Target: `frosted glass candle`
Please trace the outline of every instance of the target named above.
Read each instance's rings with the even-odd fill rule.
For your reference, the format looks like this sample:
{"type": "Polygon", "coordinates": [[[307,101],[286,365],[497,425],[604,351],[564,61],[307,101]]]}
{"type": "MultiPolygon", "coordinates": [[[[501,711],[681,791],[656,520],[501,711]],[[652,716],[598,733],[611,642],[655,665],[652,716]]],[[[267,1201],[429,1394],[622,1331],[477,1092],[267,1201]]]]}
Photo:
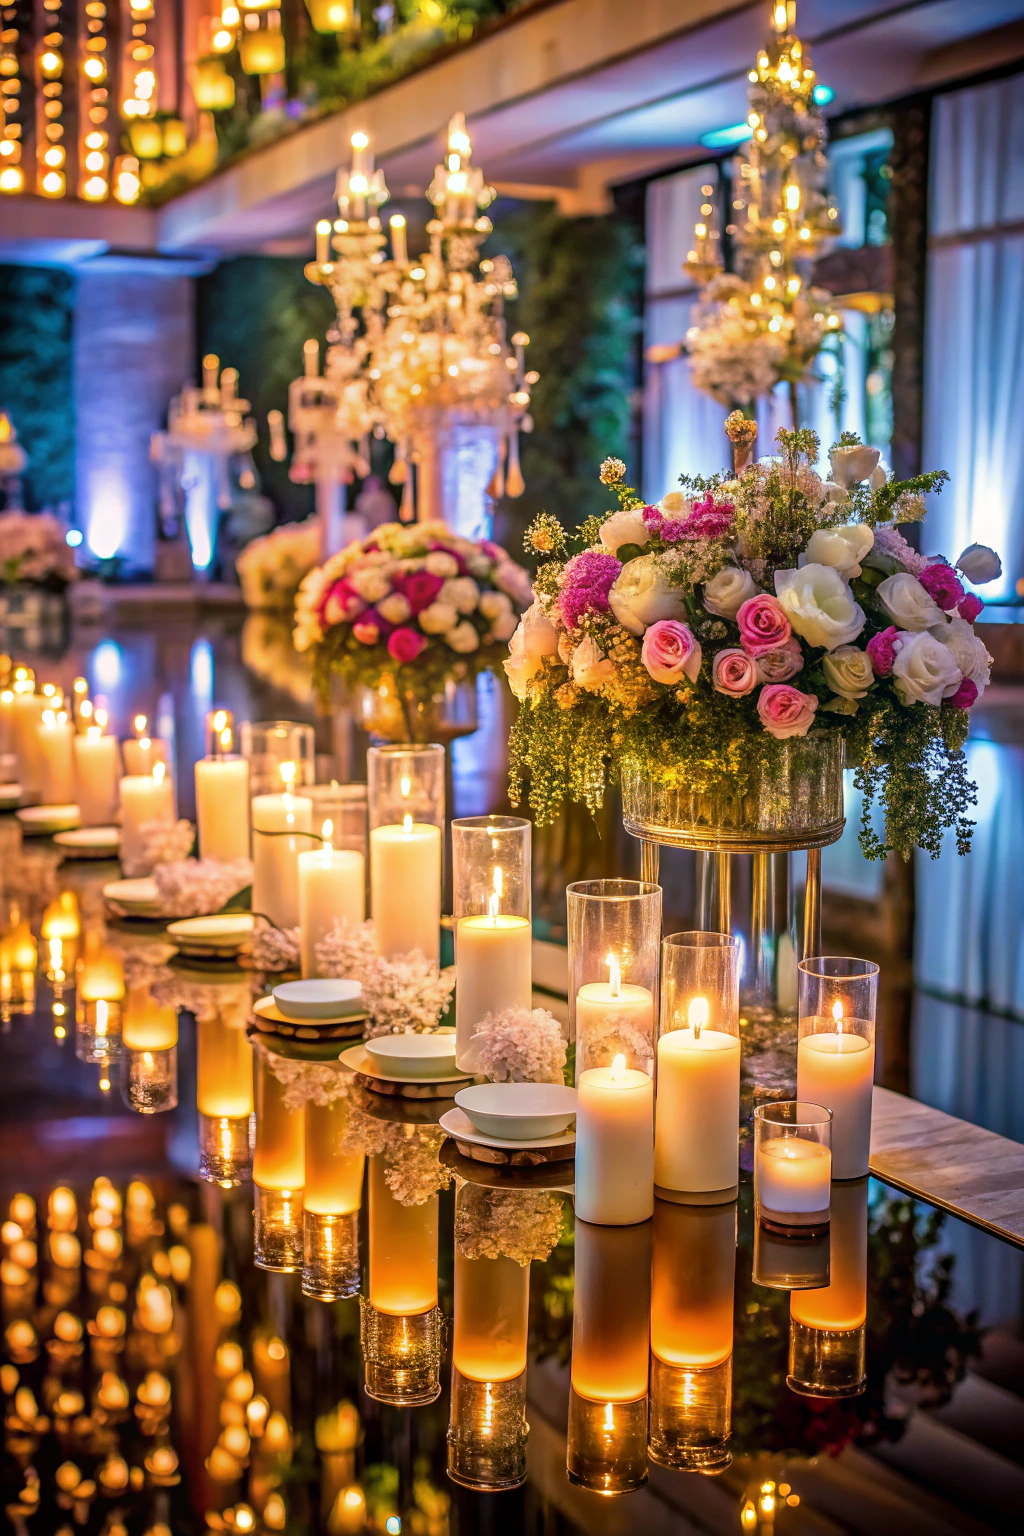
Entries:
{"type": "Polygon", "coordinates": [[[669,1365],[704,1369],[718,1365],[728,1358],[733,1350],[737,1220],[736,1203],[718,1206],[687,1206],[659,1199],[654,1204],[651,1328],[651,1349],[654,1356],[669,1365]]]}
{"type": "Polygon", "coordinates": [[[456,1063],[462,1067],[476,1027],[487,1013],[508,1008],[530,1009],[532,1002],[532,933],[529,918],[497,913],[492,915],[460,917],[456,926],[456,1063]]]}
{"type": "Polygon", "coordinates": [[[410,816],[401,824],[387,824],[373,828],[370,833],[371,885],[371,913],[375,926],[378,951],[384,958],[418,949],[430,960],[438,962],[440,953],[441,831],[436,825],[414,822],[410,816]]]}
{"type": "Polygon", "coordinates": [[[248,858],[250,854],[250,828],[249,763],[241,756],[205,757],[197,761],[194,770],[199,856],[226,862],[248,858]]]}
{"type": "Polygon", "coordinates": [[[121,810],[121,862],[126,875],[141,876],[149,873],[153,865],[147,853],[143,829],[149,825],[160,823],[170,824],[175,820],[173,786],[159,763],[154,774],[122,777],[119,787],[121,810]]]}
{"type": "Polygon", "coordinates": [[[253,859],[254,866],[252,906],[254,912],[265,914],[278,928],[299,927],[299,892],[298,855],[310,848],[309,834],[312,830],[312,803],[308,798],[286,793],[258,795],[252,799],[253,859]]]}
{"type": "Polygon", "coordinates": [[[121,764],[118,740],[113,736],[103,735],[99,727],[93,726],[73,738],[73,752],[75,775],[74,801],[79,805],[80,823],[83,827],[108,826],[116,822],[119,803],[119,783],[121,776],[121,764]]]}
{"type": "Polygon", "coordinates": [[[754,1118],[754,1152],[755,1198],[759,1217],[779,1227],[810,1227],[828,1224],[832,1167],[830,1111],[823,1106],[802,1101],[784,1101],[757,1106],[754,1118]]]}
{"type": "Polygon", "coordinates": [[[575,1209],[579,1219],[595,1224],[624,1225],[645,1221],[654,1213],[654,1106],[653,1079],[645,1072],[625,1067],[624,1058],[617,1055],[611,1067],[590,1068],[580,1075],[576,1122],[575,1209]]]}
{"type": "Polygon", "coordinates": [[[874,1046],[878,967],[872,962],[846,957],[813,957],[799,963],[798,1098],[826,1105],[833,1113],[832,1137],[833,1177],[838,1180],[864,1177],[869,1171],[871,1118],[874,1068],[874,1046]]]}
{"type": "Polygon", "coordinates": [[[39,795],[43,805],[60,805],[73,804],[75,784],[73,749],[74,727],[62,714],[54,718],[50,711],[38,727],[39,766],[39,795]]]}
{"type": "Polygon", "coordinates": [[[527,1369],[527,1351],[530,1265],[521,1265],[504,1254],[494,1258],[468,1258],[456,1247],[454,1277],[454,1321],[452,1351],[453,1366],[464,1376],[479,1381],[504,1381],[513,1379],[527,1369]]]}
{"type": "Polygon", "coordinates": [[[351,850],[334,849],[329,843],[321,848],[300,853],[298,857],[299,919],[302,976],[317,977],[316,945],[332,931],[336,923],[354,927],[365,920],[365,866],[362,854],[351,850]]]}
{"type": "Polygon", "coordinates": [[[436,1194],[419,1205],[404,1206],[393,1195],[385,1180],[385,1158],[379,1154],[370,1158],[369,1189],[369,1303],[379,1311],[393,1315],[411,1315],[429,1311],[437,1305],[439,1200],[436,1194]]]}

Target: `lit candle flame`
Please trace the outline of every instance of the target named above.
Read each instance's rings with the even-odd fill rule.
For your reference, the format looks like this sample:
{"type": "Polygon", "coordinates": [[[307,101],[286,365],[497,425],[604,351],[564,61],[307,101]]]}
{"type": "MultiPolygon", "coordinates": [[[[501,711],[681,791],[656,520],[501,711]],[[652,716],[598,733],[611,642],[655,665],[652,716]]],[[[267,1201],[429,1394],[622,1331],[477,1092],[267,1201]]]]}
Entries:
{"type": "Polygon", "coordinates": [[[106,728],[108,721],[108,715],[105,709],[97,708],[94,712],[94,719],[102,731],[106,728]]]}
{"type": "Polygon", "coordinates": [[[86,736],[89,741],[99,741],[102,736],[102,731],[100,727],[95,725],[87,727],[86,736]]]}
{"type": "Polygon", "coordinates": [[[324,820],[322,826],[321,833],[323,840],[323,846],[322,851],[325,857],[329,857],[333,851],[331,839],[333,834],[333,821],[329,818],[324,820]]]}
{"type": "Polygon", "coordinates": [[[625,1055],[620,1053],[614,1056],[610,1071],[613,1083],[620,1084],[624,1081],[626,1069],[626,1062],[625,1055]]]}
{"type": "Polygon", "coordinates": [[[408,777],[403,777],[400,782],[400,791],[403,798],[409,798],[411,791],[411,779],[408,777]]]}
{"type": "Polygon", "coordinates": [[[48,709],[42,712],[42,724],[46,727],[53,727],[56,722],[55,711],[48,709]]]}
{"type": "Polygon", "coordinates": [[[619,961],[615,956],[610,954],[606,962],[609,968],[609,985],[611,998],[619,998],[621,990],[621,969],[619,961]]]}
{"type": "Polygon", "coordinates": [[[80,676],[74,679],[73,686],[73,691],[75,695],[80,696],[87,694],[88,690],[88,683],[86,678],[80,676]]]}
{"type": "Polygon", "coordinates": [[[148,736],[143,736],[138,739],[138,744],[142,750],[148,752],[152,746],[152,742],[148,736]]]}
{"type": "Polygon", "coordinates": [[[406,837],[411,836],[413,824],[412,816],[409,813],[403,816],[403,832],[406,837]]]}
{"type": "Polygon", "coordinates": [[[137,738],[141,738],[146,735],[147,717],[143,714],[139,714],[134,717],[133,723],[137,738]]]}
{"type": "Polygon", "coordinates": [[[213,721],[213,728],[215,732],[219,733],[223,731],[228,725],[229,718],[227,712],[223,710],[218,710],[214,712],[213,721]]]}
{"type": "Polygon", "coordinates": [[[225,751],[229,751],[232,744],[232,732],[230,727],[226,726],[220,733],[219,738],[220,746],[225,751]]]}
{"type": "Polygon", "coordinates": [[[284,785],[286,794],[290,791],[296,776],[296,766],[294,762],[290,761],[285,761],[280,764],[279,772],[284,785]]]}
{"type": "Polygon", "coordinates": [[[95,1032],[97,1036],[106,1036],[108,1027],[108,1005],[105,1000],[99,999],[96,1004],[96,1009],[95,1032]]]}
{"type": "Polygon", "coordinates": [[[706,999],[702,997],[695,997],[690,1002],[688,1008],[688,1024],[694,1035],[695,1039],[699,1039],[701,1031],[707,1025],[709,1017],[709,1007],[706,999]]]}
{"type": "Polygon", "coordinates": [[[82,719],[88,719],[93,718],[94,711],[92,703],[88,698],[84,698],[79,707],[79,714],[82,719]]]}
{"type": "Polygon", "coordinates": [[[842,1002],[838,1000],[833,1004],[832,1011],[832,1017],[835,1022],[838,1039],[838,1049],[842,1050],[843,1028],[844,1012],[842,1002]]]}
{"type": "Polygon", "coordinates": [[[161,760],[153,764],[152,775],[155,782],[159,784],[163,781],[166,771],[165,765],[161,760]]]}

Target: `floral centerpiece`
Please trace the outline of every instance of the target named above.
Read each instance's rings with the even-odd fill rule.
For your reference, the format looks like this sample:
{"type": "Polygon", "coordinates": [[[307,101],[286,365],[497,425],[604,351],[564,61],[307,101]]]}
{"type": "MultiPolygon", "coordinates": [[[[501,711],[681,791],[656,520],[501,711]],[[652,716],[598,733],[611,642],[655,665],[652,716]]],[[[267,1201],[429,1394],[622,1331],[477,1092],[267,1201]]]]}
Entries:
{"type": "Polygon", "coordinates": [[[320,553],[321,532],[318,520],[314,518],[302,522],[284,524],[249,542],[236,559],[236,568],[246,608],[260,610],[267,609],[292,610],[301,580],[316,566],[320,553]]]}
{"type": "Polygon", "coordinates": [[[66,529],[57,517],[49,513],[29,513],[17,510],[0,513],[0,585],[26,584],[55,592],[62,592],[78,577],[73,554],[66,541],[66,529]]]}
{"type": "Polygon", "coordinates": [[[589,519],[571,536],[547,513],[531,526],[526,542],[541,558],[535,599],[512,639],[506,673],[522,707],[510,744],[513,802],[527,779],[538,820],[551,821],[565,795],[598,807],[608,774],[640,774],[655,784],[694,793],[755,790],[757,797],[788,794],[788,749],[796,739],[839,740],[864,796],[861,844],[868,858],[920,846],[937,855],[944,829],[954,827],[961,852],[970,845],[969,807],[975,799],[963,752],[970,710],[990,680],[991,658],[973,627],[983,604],[964,584],[993,580],[1001,568],[994,552],[974,544],[955,563],[916,553],[899,528],[924,516],[923,492],[939,490],[947,477],[941,470],[900,482],[884,472],[877,452],[846,433],[831,450],[831,480],[816,473],[819,444],[812,431],[779,432],[780,455],[749,463],[755,427],[736,412],[726,423],[739,466],[735,473],[681,481],[683,489],[650,506],[625,485],[622,462],[605,460],[600,478],[616,495],[619,508],[589,519]],[[884,808],[884,832],[873,831],[871,812],[877,798],[884,808]]]}
{"type": "Polygon", "coordinates": [[[315,680],[325,692],[334,673],[351,689],[365,688],[388,693],[399,705],[406,739],[417,740],[431,721],[421,719],[426,705],[453,681],[469,681],[500,664],[520,613],[532,598],[529,575],[499,546],[487,540],[476,542],[454,534],[440,521],[409,525],[389,523],[334,555],[302,581],[296,605],[295,647],[313,653],[315,680]]]}

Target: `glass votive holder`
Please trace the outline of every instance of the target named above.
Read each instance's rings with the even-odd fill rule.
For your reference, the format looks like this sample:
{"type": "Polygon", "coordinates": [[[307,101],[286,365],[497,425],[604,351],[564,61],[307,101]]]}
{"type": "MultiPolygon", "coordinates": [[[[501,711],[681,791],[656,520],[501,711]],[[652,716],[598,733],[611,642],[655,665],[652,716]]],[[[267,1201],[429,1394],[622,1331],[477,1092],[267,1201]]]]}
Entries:
{"type": "Polygon", "coordinates": [[[417,1314],[386,1314],[361,1297],[361,1346],[365,1369],[365,1391],[374,1400],[397,1406],[415,1406],[428,1404],[436,1400],[441,1391],[440,1375],[444,1336],[443,1316],[438,1305],[417,1314]]]}
{"type": "Polygon", "coordinates": [[[9,970],[5,969],[0,972],[0,1016],[6,1021],[13,1017],[33,1014],[35,1006],[35,970],[9,970]]]}
{"type": "Polygon", "coordinates": [[[126,1050],[123,1065],[121,1091],[124,1103],[135,1112],[143,1114],[159,1113],[175,1108],[178,1102],[177,1046],[162,1049],[126,1050]]]}
{"type": "Polygon", "coordinates": [[[320,828],[325,820],[330,820],[332,825],[331,843],[334,848],[359,852],[366,856],[368,833],[368,806],[367,785],[363,783],[341,783],[334,781],[326,784],[313,784],[303,792],[313,803],[313,827],[320,828]]]}
{"type": "Polygon", "coordinates": [[[649,1453],[651,1460],[664,1467],[710,1474],[724,1471],[731,1463],[732,1457],[727,1445],[731,1435],[732,1380],[732,1356],[713,1366],[699,1368],[668,1363],[652,1355],[651,1368],[649,1453]]]}
{"type": "Polygon", "coordinates": [[[255,1134],[255,1116],[251,1113],[239,1116],[211,1116],[199,1111],[199,1175],[202,1180],[225,1188],[237,1186],[251,1179],[255,1134]]]}
{"type": "Polygon", "coordinates": [[[278,720],[262,722],[242,722],[240,730],[241,752],[249,763],[249,796],[280,792],[282,787],[281,765],[293,763],[296,770],[289,780],[296,787],[312,785],[315,779],[315,747],[313,726],[289,721],[278,720]]]}
{"type": "Polygon", "coordinates": [[[804,959],[798,966],[798,1003],[799,1021],[797,1098],[829,1105],[833,1112],[833,1178],[840,1180],[862,1178],[869,1170],[876,1011],[879,968],[874,962],[854,958],[825,956],[804,959]]]}
{"type": "Polygon", "coordinates": [[[778,1233],[799,1237],[808,1236],[827,1228],[830,1220],[832,1111],[819,1104],[794,1099],[758,1105],[754,1112],[754,1164],[756,1209],[759,1222],[778,1233]]]}
{"type": "Polygon", "coordinates": [[[867,1384],[866,1363],[866,1324],[851,1330],[834,1330],[807,1326],[791,1316],[787,1384],[791,1390],[805,1396],[834,1399],[857,1396],[864,1392],[867,1384]]]}
{"type": "Polygon", "coordinates": [[[385,958],[418,949],[428,960],[439,961],[444,829],[444,747],[435,744],[418,747],[389,745],[370,748],[367,755],[371,901],[378,950],[385,958]]]}
{"type": "Polygon", "coordinates": [[[730,1200],[737,1192],[741,1048],[739,1037],[739,941],[729,934],[695,931],[672,935],[663,940],[655,1150],[655,1185],[658,1189],[712,1203],[730,1200]]]}
{"type": "Polygon", "coordinates": [[[662,912],[662,888],[649,882],[620,879],[600,879],[571,883],[567,888],[570,1036],[576,1041],[576,1081],[587,1068],[610,1066],[618,1055],[624,1056],[626,1066],[653,1075],[662,912]]]}
{"type": "Polygon", "coordinates": [[[754,1284],[767,1288],[792,1291],[819,1289],[828,1285],[830,1273],[830,1236],[827,1228],[809,1237],[796,1238],[779,1234],[756,1220],[754,1227],[752,1278],[754,1284]]]}
{"type": "Polygon", "coordinates": [[[456,993],[456,1063],[461,1068],[466,1062],[475,1028],[488,1013],[510,1007],[530,1009],[532,1001],[531,859],[531,823],[523,818],[500,815],[481,815],[451,821],[455,954],[458,982],[456,993]]]}
{"type": "Polygon", "coordinates": [[[303,1215],[302,1275],[301,1288],[305,1295],[327,1301],[355,1296],[359,1292],[360,1279],[359,1236],[358,1231],[359,1213],[331,1214],[304,1210],[303,1215]]]}
{"type": "Polygon", "coordinates": [[[467,1378],[454,1365],[452,1369],[447,1471],[452,1482],[481,1492],[502,1491],[520,1487],[527,1480],[526,1447],[529,1430],[526,1418],[526,1372],[507,1380],[492,1382],[467,1378]]]}
{"type": "Polygon", "coordinates": [[[567,1440],[567,1472],[570,1483],[607,1496],[625,1494],[641,1488],[647,1482],[648,1395],[628,1402],[589,1400],[570,1388],[567,1440]]]}
{"type": "Polygon", "coordinates": [[[829,1282],[824,1288],[795,1290],[790,1301],[790,1386],[813,1396],[837,1397],[857,1395],[865,1386],[868,1243],[868,1178],[833,1185],[832,1189],[829,1282]]]}
{"type": "Polygon", "coordinates": [[[76,1020],[76,1057],[83,1062],[108,1064],[117,1059],[121,1050],[122,1008],[120,1002],[101,998],[94,1001],[85,1001],[76,1020]]]}
{"type": "Polygon", "coordinates": [[[385,744],[368,748],[367,756],[367,792],[369,829],[385,825],[401,825],[406,816],[411,816],[414,823],[431,824],[443,830],[445,813],[445,748],[435,743],[422,745],[385,744]]]}
{"type": "Polygon", "coordinates": [[[205,717],[205,756],[215,758],[234,753],[236,736],[233,713],[223,708],[208,710],[205,717]]]}
{"type": "Polygon", "coordinates": [[[301,1269],[303,1264],[304,1234],[302,1190],[267,1188],[254,1184],[254,1263],[257,1268],[275,1272],[291,1273],[301,1269]]]}

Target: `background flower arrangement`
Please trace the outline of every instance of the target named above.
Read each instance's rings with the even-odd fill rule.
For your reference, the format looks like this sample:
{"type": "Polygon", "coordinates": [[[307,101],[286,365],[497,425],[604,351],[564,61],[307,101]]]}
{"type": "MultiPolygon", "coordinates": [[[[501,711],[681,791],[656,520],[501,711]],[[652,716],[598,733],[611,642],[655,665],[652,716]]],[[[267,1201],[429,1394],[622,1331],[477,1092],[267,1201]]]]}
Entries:
{"type": "MultiPolygon", "coordinates": [[[[953,565],[915,553],[898,528],[924,516],[923,492],[941,489],[944,471],[896,482],[879,464],[879,454],[847,433],[831,450],[832,480],[823,480],[813,468],[820,449],[814,432],[779,433],[780,453],[729,475],[689,479],[657,505],[647,505],[625,484],[622,461],[606,459],[600,475],[620,505],[569,535],[554,518],[542,514],[527,533],[527,545],[540,556],[535,598],[511,640],[505,673],[523,705],[510,742],[513,804],[527,778],[538,821],[552,820],[566,795],[597,808],[609,773],[629,761],[668,786],[703,792],[729,785],[742,795],[756,770],[780,780],[780,741],[810,731],[840,731],[865,799],[860,841],[868,858],[920,846],[937,855],[944,829],[954,827],[961,852],[970,844],[968,809],[975,798],[962,751],[970,709],[989,681],[992,660],[972,626],[983,605],[962,583],[993,580],[1001,568],[994,552],[974,545],[953,565]],[[884,834],[871,830],[871,807],[878,798],[884,807],[884,834]]],[[[754,427],[737,413],[726,422],[741,466],[749,458],[754,427]]]]}
{"type": "Polygon", "coordinates": [[[315,518],[299,523],[285,523],[264,536],[252,539],[236,559],[236,568],[246,606],[251,609],[292,609],[301,581],[316,565],[319,558],[321,533],[319,522],[315,518]]]}
{"type": "Polygon", "coordinates": [[[0,512],[0,585],[26,583],[61,593],[77,576],[73,553],[66,541],[64,525],[52,513],[0,512]]]}

